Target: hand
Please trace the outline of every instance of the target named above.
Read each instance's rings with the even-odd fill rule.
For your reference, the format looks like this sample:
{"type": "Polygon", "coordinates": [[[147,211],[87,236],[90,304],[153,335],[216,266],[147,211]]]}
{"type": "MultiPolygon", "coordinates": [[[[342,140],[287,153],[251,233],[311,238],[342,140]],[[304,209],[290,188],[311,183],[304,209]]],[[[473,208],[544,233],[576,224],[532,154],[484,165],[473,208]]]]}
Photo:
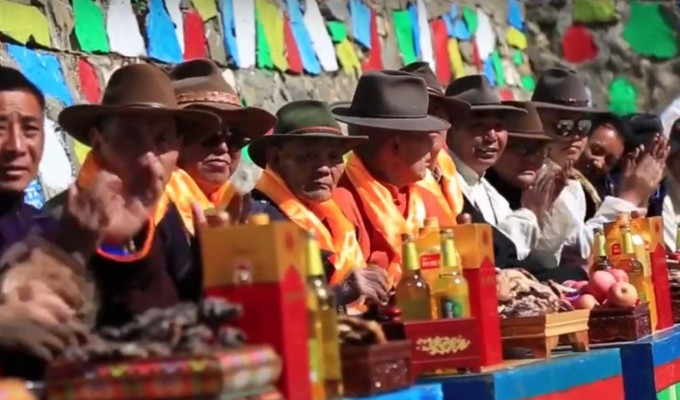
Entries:
{"type": "Polygon", "coordinates": [[[115,244],[122,244],[127,242],[142,230],[148,222],[151,215],[149,199],[150,194],[133,195],[124,188],[124,183],[115,175],[103,170],[97,178],[93,192],[105,216],[107,223],[101,230],[101,235],[104,242],[115,244]]]}
{"type": "Polygon", "coordinates": [[[387,274],[384,269],[377,266],[370,265],[364,268],[355,268],[338,284],[341,297],[338,301],[342,305],[353,303],[363,297],[368,300],[384,304],[389,300],[387,294],[389,289],[388,284],[387,274]]]}
{"type": "Polygon", "coordinates": [[[542,176],[535,182],[522,192],[522,196],[521,201],[522,207],[526,208],[533,212],[538,219],[542,218],[546,211],[551,207],[554,200],[555,180],[556,171],[542,176]]]}
{"type": "Polygon", "coordinates": [[[549,201],[549,204],[552,205],[567,185],[570,178],[575,175],[574,161],[567,161],[567,164],[556,173],[554,177],[554,185],[552,194],[549,201]]]}
{"type": "Polygon", "coordinates": [[[468,213],[461,213],[456,217],[456,221],[458,225],[471,224],[472,222],[472,218],[470,214],[468,213]]]}
{"type": "Polygon", "coordinates": [[[47,285],[40,281],[34,280],[15,287],[4,296],[4,304],[9,305],[17,305],[22,304],[34,310],[35,317],[47,324],[61,324],[66,323],[74,318],[76,311],[63,300],[63,298],[50,289],[47,285]]]}
{"type": "Polygon", "coordinates": [[[54,323],[46,316],[45,310],[30,303],[17,302],[12,304],[0,305],[0,348],[36,357],[48,362],[53,360],[57,357],[70,345],[77,342],[84,336],[84,330],[80,326],[54,323]]]}
{"type": "Polygon", "coordinates": [[[229,214],[225,211],[221,211],[213,209],[205,210],[196,202],[191,203],[194,225],[197,229],[201,226],[205,226],[214,228],[230,224],[230,219],[229,214]]]}
{"type": "Polygon", "coordinates": [[[637,206],[645,207],[650,196],[654,193],[663,177],[666,159],[668,156],[669,148],[668,143],[657,134],[648,147],[641,146],[625,159],[618,197],[628,201],[637,206]]]}

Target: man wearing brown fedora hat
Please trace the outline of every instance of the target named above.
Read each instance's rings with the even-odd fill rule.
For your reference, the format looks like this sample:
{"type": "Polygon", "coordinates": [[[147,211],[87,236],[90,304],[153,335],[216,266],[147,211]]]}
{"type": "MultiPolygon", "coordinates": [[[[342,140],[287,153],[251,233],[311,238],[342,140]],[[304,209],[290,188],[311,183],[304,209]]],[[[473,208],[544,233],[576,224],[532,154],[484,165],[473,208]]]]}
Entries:
{"type": "Polygon", "coordinates": [[[360,78],[351,103],[337,104],[332,110],[336,119],[347,124],[350,136],[366,135],[369,139],[357,147],[348,159],[345,174],[340,180],[338,191],[345,194],[345,199],[339,202],[340,207],[357,208],[367,230],[370,243],[369,259],[387,270],[392,283],[397,282],[401,275],[401,233],[417,234],[427,217],[435,217],[443,221],[447,216],[431,214],[440,209],[435,198],[429,193],[420,189],[416,183],[427,176],[428,168],[433,161],[431,154],[437,135],[449,126],[448,122],[428,114],[428,91],[424,80],[412,74],[399,71],[367,72],[360,78]]]}
{"type": "MultiPolygon", "coordinates": [[[[438,199],[442,209],[442,213],[450,217],[448,221],[439,221],[443,225],[450,225],[455,224],[457,215],[461,212],[464,202],[462,192],[458,183],[455,164],[446,150],[446,145],[448,129],[443,129],[436,138],[431,154],[433,161],[430,166],[431,173],[418,183],[424,190],[428,190],[438,199]]],[[[445,97],[441,84],[427,62],[417,61],[402,68],[401,71],[409,72],[424,79],[427,86],[429,102],[428,107],[428,113],[432,115],[448,121],[453,121],[466,119],[470,111],[470,106],[467,102],[450,97],[445,97]]]]}
{"type": "MultiPolygon", "coordinates": [[[[210,59],[195,59],[177,65],[170,73],[179,106],[188,109],[207,110],[219,116],[221,120],[220,129],[201,140],[188,145],[181,150],[178,165],[181,169],[178,173],[185,185],[184,191],[191,191],[199,203],[211,205],[217,208],[226,208],[232,201],[237,193],[235,186],[228,181],[240,162],[241,151],[249,142],[266,134],[276,124],[276,117],[265,110],[254,107],[242,107],[237,93],[224,79],[218,66],[210,59]],[[196,190],[191,181],[195,182],[200,190],[196,190]],[[186,179],[187,173],[191,180],[186,179]]],[[[195,132],[187,132],[188,136],[195,132]]]]}
{"type": "MultiPolygon", "coordinates": [[[[305,230],[314,232],[324,254],[324,263],[329,280],[341,307],[353,302],[363,296],[367,299],[382,302],[386,300],[387,288],[386,274],[381,268],[366,267],[369,251],[365,228],[358,217],[353,218],[358,224],[353,223],[335,201],[337,183],[344,170],[343,155],[366,139],[366,137],[350,137],[343,135],[338,124],[334,119],[326,103],[313,100],[289,102],[277,112],[278,121],[273,134],[256,139],[248,150],[254,163],[264,169],[263,174],[252,193],[255,203],[251,212],[264,212],[274,220],[290,220],[305,230]]],[[[349,210],[356,216],[359,211],[349,210]]]]}
{"type": "MultiPolygon", "coordinates": [[[[667,150],[665,142],[661,140],[655,140],[646,150],[636,153],[636,157],[625,165],[617,196],[606,196],[592,218],[586,220],[586,203],[584,189],[577,179],[569,179],[567,185],[555,202],[570,210],[572,222],[568,224],[561,223],[554,229],[561,229],[565,226],[576,226],[566,242],[559,261],[562,266],[585,267],[590,257],[595,228],[601,228],[604,224],[613,220],[620,214],[641,211],[638,207],[646,207],[647,200],[656,189],[662,177],[667,150]]],[[[588,98],[585,87],[574,71],[560,68],[550,68],[540,74],[532,99],[536,105],[546,134],[556,138],[551,147],[551,159],[561,167],[569,165],[577,161],[584,149],[594,118],[605,113],[589,106],[588,98]]]]}
{"type": "Polygon", "coordinates": [[[121,68],[114,72],[105,89],[101,104],[84,104],[67,107],[59,114],[59,122],[66,132],[78,140],[92,147],[78,174],[77,185],[83,189],[94,184],[102,172],[114,176],[118,199],[107,202],[106,207],[115,209],[116,220],[109,223],[105,230],[101,245],[89,263],[101,295],[101,301],[97,324],[102,325],[115,325],[127,322],[136,314],[149,308],[169,306],[179,301],[197,300],[201,293],[200,266],[186,233],[193,230],[193,220],[180,213],[165,189],[175,170],[180,148],[211,135],[219,127],[219,117],[207,111],[181,108],[177,102],[170,79],[163,71],[149,64],[133,64],[121,68]]]}

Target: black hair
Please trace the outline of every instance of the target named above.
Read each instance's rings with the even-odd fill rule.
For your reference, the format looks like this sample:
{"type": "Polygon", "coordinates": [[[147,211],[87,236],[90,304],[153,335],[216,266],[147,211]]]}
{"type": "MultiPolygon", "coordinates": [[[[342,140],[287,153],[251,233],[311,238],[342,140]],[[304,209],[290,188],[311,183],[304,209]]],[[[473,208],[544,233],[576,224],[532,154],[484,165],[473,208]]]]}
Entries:
{"type": "Polygon", "coordinates": [[[627,149],[631,142],[631,135],[630,129],[625,122],[615,115],[607,113],[597,116],[593,119],[590,134],[591,135],[599,128],[604,126],[609,128],[614,132],[624,145],[625,148],[627,149]]]}
{"type": "Polygon", "coordinates": [[[0,92],[15,91],[25,91],[30,93],[36,97],[42,109],[45,109],[45,97],[39,88],[34,84],[20,71],[10,67],[0,66],[0,92]]]}

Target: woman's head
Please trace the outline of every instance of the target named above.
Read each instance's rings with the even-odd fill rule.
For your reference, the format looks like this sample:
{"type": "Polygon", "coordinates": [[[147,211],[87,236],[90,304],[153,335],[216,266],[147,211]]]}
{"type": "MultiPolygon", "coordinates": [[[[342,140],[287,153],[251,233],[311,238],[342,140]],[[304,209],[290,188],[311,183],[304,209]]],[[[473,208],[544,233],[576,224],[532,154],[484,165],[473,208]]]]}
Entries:
{"type": "Polygon", "coordinates": [[[618,119],[613,116],[607,116],[595,121],[584,150],[575,165],[578,170],[590,180],[597,180],[607,175],[617,164],[624,153],[626,143],[624,131],[623,127],[618,119]]]}

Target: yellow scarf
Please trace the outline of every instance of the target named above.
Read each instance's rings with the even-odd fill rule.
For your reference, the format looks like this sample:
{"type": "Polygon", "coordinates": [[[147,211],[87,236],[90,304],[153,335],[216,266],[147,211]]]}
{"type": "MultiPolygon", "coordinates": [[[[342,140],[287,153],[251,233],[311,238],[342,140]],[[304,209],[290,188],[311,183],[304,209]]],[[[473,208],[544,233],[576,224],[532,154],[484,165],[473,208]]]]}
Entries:
{"type": "Polygon", "coordinates": [[[311,209],[306,206],[293,194],[279,175],[267,167],[263,173],[256,187],[260,191],[273,201],[290,220],[305,230],[311,231],[315,233],[321,249],[333,252],[333,263],[336,269],[331,279],[331,285],[340,282],[352,269],[366,266],[366,262],[356,237],[355,227],[344,215],[337,204],[332,199],[315,206],[311,209]],[[328,228],[324,225],[323,220],[328,222],[328,228]]]}
{"type": "Polygon", "coordinates": [[[442,191],[452,211],[457,215],[461,213],[463,208],[464,202],[462,191],[458,183],[456,167],[454,162],[450,155],[445,150],[441,150],[436,157],[436,162],[442,175],[441,180],[441,185],[442,191]]]}
{"type": "Polygon", "coordinates": [[[386,240],[394,254],[387,271],[394,284],[398,282],[401,275],[401,235],[405,233],[417,235],[426,217],[426,211],[421,197],[415,185],[409,186],[409,200],[406,219],[398,210],[388,189],[373,177],[356,154],[352,153],[349,157],[346,168],[347,175],[358,194],[368,218],[372,225],[386,240]]]}

